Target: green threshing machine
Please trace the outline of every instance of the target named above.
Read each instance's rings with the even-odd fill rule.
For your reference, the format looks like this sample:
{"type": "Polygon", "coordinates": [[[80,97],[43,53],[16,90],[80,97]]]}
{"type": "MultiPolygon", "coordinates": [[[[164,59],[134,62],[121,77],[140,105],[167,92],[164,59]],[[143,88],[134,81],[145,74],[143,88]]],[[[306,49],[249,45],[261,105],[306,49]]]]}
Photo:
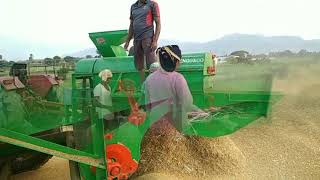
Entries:
{"type": "MultiPolygon", "coordinates": [[[[135,69],[132,56],[127,56],[126,52],[120,45],[124,43],[127,35],[127,30],[91,33],[88,35],[104,58],[82,59],[77,63],[75,71],[72,75],[72,87],[64,89],[63,110],[56,107],[55,111],[39,111],[28,112],[28,116],[24,115],[22,109],[26,106],[32,106],[22,103],[8,105],[6,97],[11,96],[12,101],[20,102],[21,93],[17,93],[19,88],[6,89],[6,83],[2,81],[1,85],[0,108],[0,165],[2,170],[5,169],[20,172],[36,168],[47,161],[49,157],[56,156],[69,160],[71,175],[72,179],[95,179],[100,180],[127,179],[137,170],[140,157],[140,148],[142,140],[146,132],[157,119],[151,119],[148,113],[143,117],[137,115],[137,111],[143,111],[144,107],[143,97],[144,95],[137,70],[135,69]],[[92,89],[102,80],[97,76],[103,69],[110,69],[114,75],[111,81],[113,111],[115,115],[114,120],[117,124],[117,128],[111,129],[105,127],[105,123],[97,117],[92,89]]],[[[272,77],[269,73],[265,73],[261,71],[250,71],[239,68],[243,73],[236,74],[233,69],[227,66],[216,71],[216,64],[214,56],[210,53],[195,53],[193,54],[183,54],[183,62],[178,70],[186,79],[193,97],[195,105],[203,109],[210,109],[208,116],[197,119],[190,119],[182,133],[186,135],[196,136],[215,137],[226,135],[234,132],[262,116],[267,116],[270,111],[270,105],[276,101],[279,96],[271,93],[272,77]]],[[[12,86],[17,86],[19,78],[12,86]]],[[[146,76],[150,72],[146,71],[146,76]]]]}

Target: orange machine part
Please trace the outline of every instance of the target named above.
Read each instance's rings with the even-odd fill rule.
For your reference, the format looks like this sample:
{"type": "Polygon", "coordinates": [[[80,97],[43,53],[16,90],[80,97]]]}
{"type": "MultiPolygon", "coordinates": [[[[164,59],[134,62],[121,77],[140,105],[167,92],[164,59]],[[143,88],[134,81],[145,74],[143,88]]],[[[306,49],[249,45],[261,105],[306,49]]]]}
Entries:
{"type": "Polygon", "coordinates": [[[132,156],[130,150],[125,146],[121,144],[111,144],[106,146],[106,154],[107,160],[108,180],[112,180],[116,179],[123,180],[128,179],[130,175],[134,173],[137,169],[138,167],[138,163],[132,159],[132,156]]]}
{"type": "Polygon", "coordinates": [[[146,112],[139,110],[139,106],[136,102],[132,96],[128,95],[128,100],[131,108],[131,112],[129,116],[128,117],[128,121],[135,125],[139,125],[143,123],[145,121],[146,117],[146,112]]]}
{"type": "Polygon", "coordinates": [[[145,121],[146,117],[146,113],[143,111],[139,109],[139,105],[136,101],[133,96],[134,92],[134,88],[132,84],[131,85],[129,80],[125,80],[127,81],[119,81],[119,85],[118,89],[121,91],[125,91],[126,95],[127,95],[129,104],[131,109],[131,112],[129,116],[128,117],[128,121],[133,124],[135,125],[139,125],[143,123],[145,121]],[[124,83],[127,83],[127,87],[125,87],[124,83]]]}

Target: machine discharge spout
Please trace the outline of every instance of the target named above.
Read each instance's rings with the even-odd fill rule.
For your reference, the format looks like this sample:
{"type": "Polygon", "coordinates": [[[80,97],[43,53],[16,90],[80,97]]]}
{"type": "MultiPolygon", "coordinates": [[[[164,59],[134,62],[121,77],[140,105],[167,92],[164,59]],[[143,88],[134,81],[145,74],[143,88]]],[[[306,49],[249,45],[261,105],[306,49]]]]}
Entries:
{"type": "Polygon", "coordinates": [[[95,32],[89,33],[89,36],[92,41],[101,55],[104,57],[116,57],[127,56],[126,50],[121,46],[120,45],[124,43],[126,39],[128,34],[128,30],[115,30],[117,31],[113,31],[95,32]]]}

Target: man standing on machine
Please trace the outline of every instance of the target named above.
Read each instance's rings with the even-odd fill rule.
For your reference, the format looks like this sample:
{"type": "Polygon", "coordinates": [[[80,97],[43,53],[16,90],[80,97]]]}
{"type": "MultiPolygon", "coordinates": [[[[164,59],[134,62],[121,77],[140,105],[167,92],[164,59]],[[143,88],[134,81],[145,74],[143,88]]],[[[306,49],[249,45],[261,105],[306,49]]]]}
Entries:
{"type": "Polygon", "coordinates": [[[124,46],[125,49],[128,49],[129,44],[132,38],[134,39],[134,61],[136,69],[140,72],[140,79],[142,83],[145,79],[144,70],[144,58],[146,59],[146,63],[147,67],[145,68],[149,69],[151,64],[155,61],[155,51],[157,47],[157,44],[161,29],[160,17],[160,13],[158,3],[152,0],[139,0],[131,6],[130,15],[130,24],[129,28],[128,37],[124,46]],[[154,29],[154,21],[156,26],[154,29]]]}

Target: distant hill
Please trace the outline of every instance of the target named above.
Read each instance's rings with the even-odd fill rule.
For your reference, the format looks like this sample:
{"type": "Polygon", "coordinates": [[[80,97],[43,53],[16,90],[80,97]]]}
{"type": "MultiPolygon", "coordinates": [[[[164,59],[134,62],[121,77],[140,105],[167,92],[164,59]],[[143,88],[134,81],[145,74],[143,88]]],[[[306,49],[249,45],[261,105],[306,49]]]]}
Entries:
{"type": "MultiPolygon", "coordinates": [[[[320,51],[320,39],[310,40],[305,40],[299,37],[293,36],[274,36],[270,37],[259,35],[237,34],[231,34],[215,40],[203,43],[191,42],[183,42],[171,40],[160,40],[159,45],[177,44],[181,47],[182,51],[186,53],[191,52],[213,52],[219,55],[229,54],[234,51],[240,50],[244,50],[249,52],[253,54],[257,54],[288,50],[290,50],[294,52],[298,52],[302,49],[306,49],[308,51],[320,51]]],[[[90,48],[81,51],[77,53],[73,53],[73,55],[81,57],[85,56],[87,54],[96,55],[96,48],[90,48]]]]}
{"type": "Polygon", "coordinates": [[[180,47],[186,51],[211,51],[215,52],[220,55],[229,54],[234,51],[239,50],[245,50],[253,54],[267,53],[271,52],[278,51],[290,50],[296,52],[302,49],[305,49],[309,51],[320,51],[320,39],[316,40],[305,40],[299,37],[291,36],[277,36],[269,37],[258,35],[235,34],[231,34],[223,37],[219,39],[205,43],[197,44],[184,44],[180,47]]]}
{"type": "MultiPolygon", "coordinates": [[[[237,50],[244,50],[254,54],[266,53],[278,51],[290,50],[296,52],[302,49],[306,49],[308,51],[320,51],[320,39],[310,40],[305,40],[299,37],[293,36],[273,36],[269,37],[260,35],[240,34],[230,34],[218,39],[204,43],[190,42],[183,42],[171,40],[160,40],[159,45],[178,44],[184,53],[193,52],[213,52],[219,55],[225,55],[237,50]]],[[[87,55],[96,55],[96,49],[94,48],[80,49],[79,46],[66,45],[62,44],[60,45],[27,43],[20,40],[4,37],[0,37],[0,54],[1,54],[8,59],[18,59],[24,57],[26,60],[31,52],[37,57],[51,57],[55,55],[68,55],[78,57],[84,57],[87,55]]]]}
{"type": "Polygon", "coordinates": [[[90,55],[94,57],[95,56],[97,55],[96,50],[97,52],[96,48],[86,48],[88,49],[84,49],[80,51],[69,54],[67,54],[68,56],[77,57],[85,57],[86,55],[90,55]]]}

